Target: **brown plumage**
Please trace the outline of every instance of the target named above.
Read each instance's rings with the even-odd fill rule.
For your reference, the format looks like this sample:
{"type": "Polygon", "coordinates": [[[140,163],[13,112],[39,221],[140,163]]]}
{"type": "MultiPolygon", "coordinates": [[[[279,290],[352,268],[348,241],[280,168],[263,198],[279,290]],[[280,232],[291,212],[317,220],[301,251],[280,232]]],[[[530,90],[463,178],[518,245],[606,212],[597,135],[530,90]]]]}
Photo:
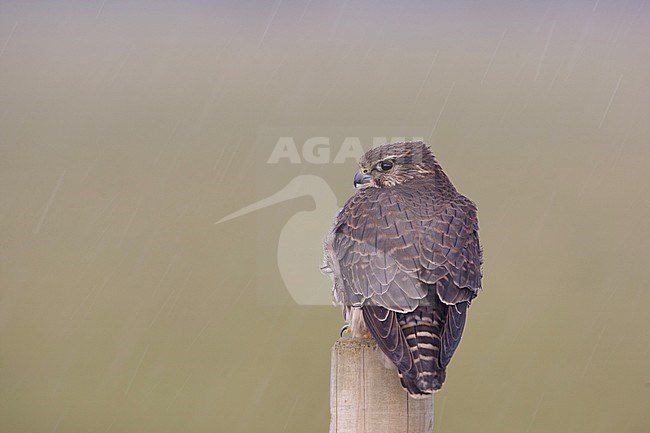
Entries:
{"type": "Polygon", "coordinates": [[[421,142],[390,143],[370,150],[359,160],[360,170],[355,177],[355,184],[359,189],[338,213],[333,226],[325,239],[323,272],[333,277],[333,300],[343,306],[345,320],[351,325],[353,336],[371,335],[398,370],[402,385],[413,397],[424,397],[440,389],[445,379],[445,370],[460,341],[465,323],[467,308],[481,287],[482,252],[479,242],[476,204],[456,191],[427,145],[421,142]]]}

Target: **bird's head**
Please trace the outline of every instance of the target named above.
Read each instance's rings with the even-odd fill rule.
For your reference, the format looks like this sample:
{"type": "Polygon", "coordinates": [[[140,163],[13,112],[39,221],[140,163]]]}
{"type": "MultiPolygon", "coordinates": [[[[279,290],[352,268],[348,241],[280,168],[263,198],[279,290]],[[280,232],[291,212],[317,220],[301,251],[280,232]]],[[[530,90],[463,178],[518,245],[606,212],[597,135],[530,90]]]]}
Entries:
{"type": "Polygon", "coordinates": [[[420,141],[415,142],[402,142],[385,144],[374,148],[365,153],[359,160],[359,170],[354,178],[354,188],[361,188],[374,187],[379,188],[399,185],[414,179],[430,177],[435,175],[438,165],[428,145],[420,141]]]}

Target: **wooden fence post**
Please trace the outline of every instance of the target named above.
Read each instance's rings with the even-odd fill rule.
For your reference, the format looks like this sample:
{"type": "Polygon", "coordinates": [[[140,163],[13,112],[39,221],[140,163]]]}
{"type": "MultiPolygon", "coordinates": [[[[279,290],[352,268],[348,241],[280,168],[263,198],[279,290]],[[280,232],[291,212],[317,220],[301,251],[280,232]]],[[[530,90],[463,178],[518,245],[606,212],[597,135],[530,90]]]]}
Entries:
{"type": "Polygon", "coordinates": [[[433,429],[433,398],[416,399],[409,397],[407,393],[400,385],[396,369],[387,368],[382,361],[382,354],[373,339],[342,338],[336,341],[331,351],[331,371],[330,408],[331,414],[330,433],[431,433],[433,429]]]}

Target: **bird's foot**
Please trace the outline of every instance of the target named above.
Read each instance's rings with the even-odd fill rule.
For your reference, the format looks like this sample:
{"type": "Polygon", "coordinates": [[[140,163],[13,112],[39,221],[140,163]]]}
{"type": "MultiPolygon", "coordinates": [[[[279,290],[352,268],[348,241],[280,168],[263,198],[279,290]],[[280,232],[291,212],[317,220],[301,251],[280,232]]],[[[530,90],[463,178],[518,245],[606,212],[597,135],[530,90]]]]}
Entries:
{"type": "Polygon", "coordinates": [[[346,334],[352,334],[352,332],[349,324],[347,324],[343,326],[340,331],[340,337],[343,337],[345,333],[346,334]]]}

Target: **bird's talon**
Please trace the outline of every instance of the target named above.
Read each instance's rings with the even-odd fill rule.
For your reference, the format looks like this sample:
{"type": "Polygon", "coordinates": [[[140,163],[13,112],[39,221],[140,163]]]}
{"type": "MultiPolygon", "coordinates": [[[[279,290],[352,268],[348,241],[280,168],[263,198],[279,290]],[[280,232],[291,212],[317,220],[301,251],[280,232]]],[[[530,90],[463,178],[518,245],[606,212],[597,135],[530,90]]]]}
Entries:
{"type": "Polygon", "coordinates": [[[340,337],[343,337],[345,333],[351,334],[350,326],[347,324],[343,326],[340,331],[340,337]]]}

